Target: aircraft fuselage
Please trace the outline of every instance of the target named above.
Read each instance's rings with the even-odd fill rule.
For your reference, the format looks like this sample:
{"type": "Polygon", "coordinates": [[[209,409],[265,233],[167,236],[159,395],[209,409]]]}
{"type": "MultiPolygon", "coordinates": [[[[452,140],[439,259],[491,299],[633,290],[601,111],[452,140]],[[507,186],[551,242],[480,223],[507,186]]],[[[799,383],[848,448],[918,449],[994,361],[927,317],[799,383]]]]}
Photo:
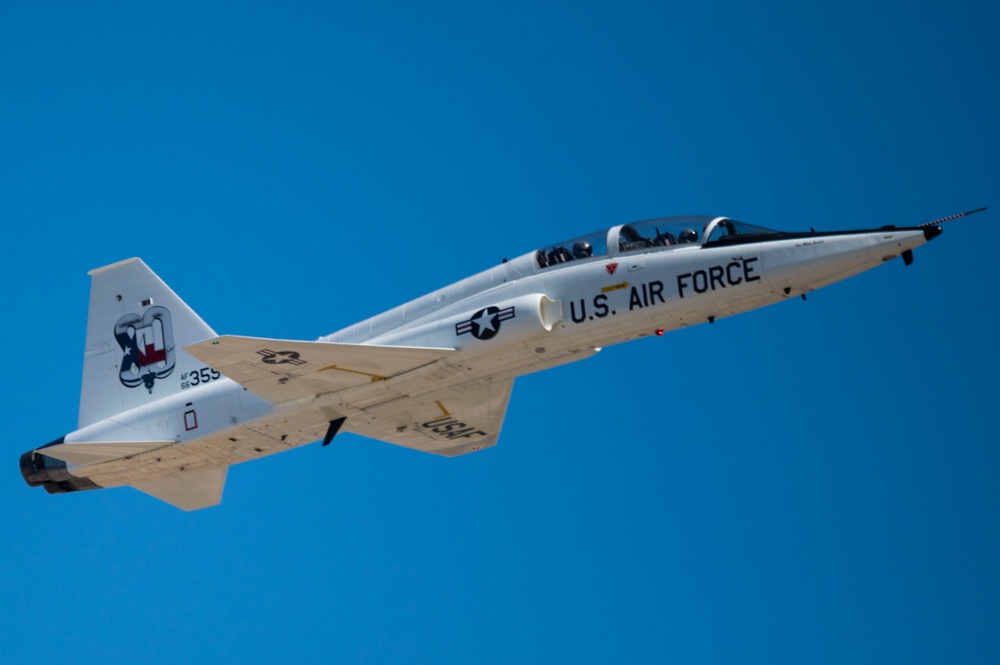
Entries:
{"type": "MultiPolygon", "coordinates": [[[[530,253],[326,337],[320,341],[438,346],[446,343],[472,355],[484,349],[500,354],[500,347],[524,347],[536,356],[537,366],[527,364],[518,375],[546,368],[555,355],[577,353],[714,320],[793,298],[879,265],[927,242],[925,229],[886,229],[838,234],[796,234],[792,237],[718,245],[684,244],[629,253],[618,252],[538,270],[530,253]],[[450,327],[472,318],[481,308],[502,308],[534,294],[545,296],[552,304],[530,313],[530,324],[499,321],[498,330],[486,340],[471,334],[455,334],[450,327]],[[517,326],[515,334],[506,331],[517,326]]],[[[517,306],[513,318],[521,316],[517,306]]]]}
{"type": "Polygon", "coordinates": [[[531,252],[313,342],[217,336],[140,261],[134,259],[94,271],[79,429],[21,457],[21,470],[27,482],[57,492],[129,485],[188,510],[218,503],[228,466],[322,439],[327,444],[341,429],[424,451],[451,456],[492,446],[497,440],[515,377],[595,355],[602,347],[719,319],[802,295],[902,255],[909,264],[912,250],[938,235],[941,227],[885,228],[853,232],[781,233],[719,218],[677,218],[626,225],[531,252]]]}

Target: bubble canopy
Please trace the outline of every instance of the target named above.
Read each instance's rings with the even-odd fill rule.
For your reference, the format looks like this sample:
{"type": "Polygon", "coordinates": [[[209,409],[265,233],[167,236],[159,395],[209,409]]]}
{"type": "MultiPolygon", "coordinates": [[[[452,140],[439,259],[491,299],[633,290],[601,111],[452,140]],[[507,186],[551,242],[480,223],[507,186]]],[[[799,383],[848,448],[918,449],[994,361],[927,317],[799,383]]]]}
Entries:
{"type": "Polygon", "coordinates": [[[535,255],[537,268],[542,269],[551,268],[571,262],[609,256],[613,257],[641,251],[666,250],[684,247],[701,246],[737,236],[773,236],[780,232],[721,217],[699,216],[684,216],[653,219],[621,225],[552,245],[538,250],[535,255]]]}

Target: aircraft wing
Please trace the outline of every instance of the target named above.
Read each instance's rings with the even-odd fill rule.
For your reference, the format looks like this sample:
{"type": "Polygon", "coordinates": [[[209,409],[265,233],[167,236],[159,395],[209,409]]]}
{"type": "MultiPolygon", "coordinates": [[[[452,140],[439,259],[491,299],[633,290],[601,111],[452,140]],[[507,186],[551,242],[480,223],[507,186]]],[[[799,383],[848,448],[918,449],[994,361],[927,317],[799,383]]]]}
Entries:
{"type": "Polygon", "coordinates": [[[292,341],[222,335],[187,347],[185,351],[260,396],[276,404],[338,391],[344,405],[362,412],[348,417],[343,427],[346,431],[421,451],[453,456],[494,445],[498,438],[513,386],[513,379],[480,379],[461,381],[444,388],[437,387],[439,379],[453,379],[463,373],[461,369],[440,367],[426,375],[419,373],[412,378],[400,375],[425,366],[433,365],[455,350],[444,348],[407,347],[292,341]]]}
{"type": "Polygon", "coordinates": [[[345,430],[368,437],[421,451],[448,456],[454,456],[492,446],[497,442],[513,388],[513,379],[493,380],[480,379],[465,382],[429,395],[394,400],[364,410],[364,417],[348,418],[344,425],[345,430]]]}
{"type": "Polygon", "coordinates": [[[453,349],[294,341],[226,335],[217,337],[185,347],[186,352],[258,395],[274,403],[281,403],[381,381],[434,362],[453,352],[453,349]]]}

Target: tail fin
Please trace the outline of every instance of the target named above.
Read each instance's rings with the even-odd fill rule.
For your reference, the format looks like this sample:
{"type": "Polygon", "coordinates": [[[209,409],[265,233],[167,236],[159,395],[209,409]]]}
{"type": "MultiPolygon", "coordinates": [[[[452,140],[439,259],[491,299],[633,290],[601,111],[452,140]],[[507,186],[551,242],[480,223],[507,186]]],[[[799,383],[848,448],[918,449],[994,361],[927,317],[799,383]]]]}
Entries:
{"type": "Polygon", "coordinates": [[[213,330],[137,257],[91,271],[92,279],[79,417],[79,428],[171,394],[181,391],[181,377],[189,372],[198,370],[203,364],[181,350],[185,346],[215,336],[213,330]]]}

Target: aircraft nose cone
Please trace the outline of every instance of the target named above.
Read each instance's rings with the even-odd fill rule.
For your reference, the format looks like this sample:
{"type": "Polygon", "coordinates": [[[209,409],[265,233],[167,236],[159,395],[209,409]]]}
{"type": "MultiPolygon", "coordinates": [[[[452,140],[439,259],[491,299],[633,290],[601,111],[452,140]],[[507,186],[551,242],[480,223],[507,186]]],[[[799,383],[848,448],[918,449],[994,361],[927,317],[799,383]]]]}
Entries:
{"type": "Polygon", "coordinates": [[[929,226],[923,228],[923,232],[926,240],[929,241],[939,236],[942,232],[942,228],[939,226],[929,226]]]}

